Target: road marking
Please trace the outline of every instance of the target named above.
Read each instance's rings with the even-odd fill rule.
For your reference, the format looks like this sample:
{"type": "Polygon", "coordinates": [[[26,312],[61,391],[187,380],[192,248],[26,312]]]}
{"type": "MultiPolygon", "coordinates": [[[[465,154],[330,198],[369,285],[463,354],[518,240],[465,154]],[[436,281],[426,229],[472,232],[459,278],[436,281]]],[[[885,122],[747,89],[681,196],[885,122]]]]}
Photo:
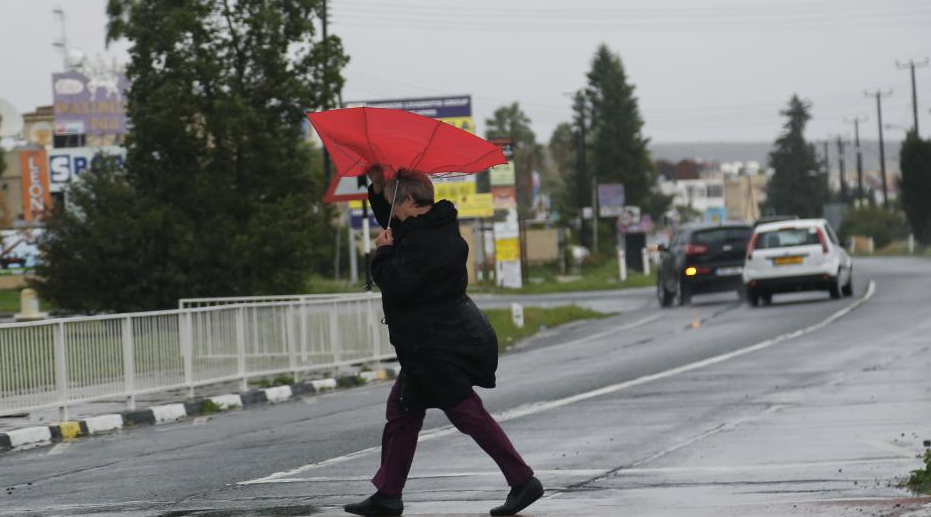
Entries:
{"type": "Polygon", "coordinates": [[[194,419],[191,425],[194,426],[199,426],[204,425],[210,420],[210,416],[199,416],[194,419]]]}
{"type": "MultiPolygon", "coordinates": [[[[753,345],[674,368],[560,399],[543,402],[532,403],[492,415],[498,422],[504,422],[559,408],[659,380],[664,379],[723,362],[771,347],[775,345],[821,329],[849,313],[870,299],[875,294],[875,281],[870,281],[867,291],[860,299],[839,310],[820,322],[807,327],[786,333],[753,345]]],[[[240,485],[281,482],[282,479],[289,478],[308,471],[348,461],[381,451],[380,445],[293,469],[272,474],[265,477],[236,483],[240,485]]],[[[451,425],[430,430],[421,434],[417,443],[457,433],[456,429],[451,425]]],[[[615,328],[610,330],[558,346],[565,346],[616,332],[621,328],[615,328]]],[[[660,316],[655,315],[628,325],[644,324],[660,316]]]]}
{"type": "Polygon", "coordinates": [[[48,451],[47,455],[57,455],[63,453],[71,444],[71,442],[60,442],[54,446],[48,451]]]}
{"type": "MultiPolygon", "coordinates": [[[[320,476],[314,477],[287,478],[270,481],[268,483],[309,483],[369,481],[372,476],[320,476]]],[[[433,479],[479,477],[500,477],[502,473],[498,470],[493,471],[461,472],[445,472],[429,474],[410,474],[407,479],[433,479]]],[[[605,469],[548,469],[534,471],[536,475],[555,476],[567,476],[598,477],[603,475],[609,471],[605,469]]]]}
{"type": "Polygon", "coordinates": [[[611,335],[615,334],[620,331],[629,330],[647,324],[660,318],[662,314],[655,314],[627,324],[616,327],[612,327],[611,329],[580,338],[541,349],[550,351],[554,348],[561,347],[570,347],[611,335]]]}
{"type": "Polygon", "coordinates": [[[894,456],[863,459],[837,460],[810,462],[795,462],[746,465],[722,466],[680,466],[645,468],[629,468],[618,470],[614,475],[632,475],[637,476],[645,474],[694,473],[706,472],[710,473],[756,471],[760,470],[765,471],[773,470],[790,469],[794,470],[816,468],[820,467],[827,468],[832,468],[856,465],[887,464],[891,462],[919,462],[914,455],[910,458],[905,458],[901,456],[894,456]]]}

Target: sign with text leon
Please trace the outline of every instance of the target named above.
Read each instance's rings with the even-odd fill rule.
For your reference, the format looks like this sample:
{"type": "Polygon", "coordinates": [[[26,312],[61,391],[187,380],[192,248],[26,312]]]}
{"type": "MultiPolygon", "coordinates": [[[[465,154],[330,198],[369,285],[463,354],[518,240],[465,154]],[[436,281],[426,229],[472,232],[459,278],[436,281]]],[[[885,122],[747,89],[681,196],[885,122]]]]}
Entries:
{"type": "Polygon", "coordinates": [[[126,99],[125,94],[129,85],[124,73],[107,71],[91,76],[78,72],[72,72],[53,74],[54,130],[56,135],[84,134],[89,135],[124,135],[126,131],[126,99]]]}
{"type": "Polygon", "coordinates": [[[43,218],[51,206],[51,198],[46,154],[45,150],[26,150],[20,152],[20,165],[22,194],[23,216],[25,222],[43,218]]]}

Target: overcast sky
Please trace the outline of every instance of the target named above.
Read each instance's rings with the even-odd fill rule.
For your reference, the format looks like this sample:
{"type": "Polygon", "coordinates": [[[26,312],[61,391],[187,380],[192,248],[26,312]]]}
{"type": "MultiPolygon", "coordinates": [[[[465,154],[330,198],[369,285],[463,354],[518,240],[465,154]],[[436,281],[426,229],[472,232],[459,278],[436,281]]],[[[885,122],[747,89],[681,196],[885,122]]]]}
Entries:
{"type": "MultiPolygon", "coordinates": [[[[484,119],[499,105],[519,100],[532,120],[538,139],[547,142],[555,125],[570,118],[568,93],[582,87],[592,54],[602,41],[620,54],[640,101],[647,136],[658,142],[699,141],[772,141],[780,130],[779,111],[794,91],[813,102],[814,117],[807,133],[810,139],[823,139],[827,134],[853,133],[844,116],[869,116],[861,134],[864,138],[876,138],[876,104],[864,97],[864,89],[893,89],[893,97],[884,100],[884,123],[905,127],[911,125],[911,95],[908,71],[896,69],[895,61],[931,56],[931,3],[927,0],[577,0],[570,2],[534,0],[480,0],[458,1],[416,0],[331,0],[331,30],[342,38],[350,58],[344,100],[361,100],[471,93],[476,121],[482,131],[484,119]]],[[[62,69],[61,57],[52,46],[60,31],[51,10],[58,4],[66,10],[68,44],[92,55],[100,53],[126,61],[126,43],[104,48],[106,0],[1,0],[0,7],[0,94],[23,112],[51,102],[51,74],[62,69]]],[[[931,67],[917,70],[921,128],[926,136],[931,133],[931,67]]],[[[901,138],[902,129],[887,129],[889,138],[901,138]]]]}

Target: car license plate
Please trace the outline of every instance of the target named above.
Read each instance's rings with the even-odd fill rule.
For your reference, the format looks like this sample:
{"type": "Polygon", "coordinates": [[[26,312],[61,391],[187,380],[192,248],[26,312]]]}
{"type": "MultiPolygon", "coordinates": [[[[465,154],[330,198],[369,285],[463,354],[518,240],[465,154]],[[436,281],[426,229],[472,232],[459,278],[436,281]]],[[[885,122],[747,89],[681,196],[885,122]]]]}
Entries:
{"type": "Polygon", "coordinates": [[[778,257],[773,259],[776,266],[785,265],[801,264],[803,261],[803,256],[788,256],[786,257],[778,257]]]}
{"type": "Polygon", "coordinates": [[[729,276],[738,275],[742,274],[742,267],[724,267],[716,269],[716,276],[729,276]]]}

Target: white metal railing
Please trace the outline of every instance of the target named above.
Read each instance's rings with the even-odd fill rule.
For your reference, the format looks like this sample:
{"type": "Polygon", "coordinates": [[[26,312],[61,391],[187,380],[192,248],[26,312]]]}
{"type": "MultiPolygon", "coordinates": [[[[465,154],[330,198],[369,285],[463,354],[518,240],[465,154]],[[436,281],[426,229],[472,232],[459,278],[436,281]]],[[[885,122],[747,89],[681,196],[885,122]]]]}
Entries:
{"type": "Polygon", "coordinates": [[[349,299],[370,296],[372,295],[368,293],[330,293],[326,294],[284,295],[259,296],[225,297],[185,298],[179,300],[179,309],[216,306],[220,305],[249,304],[272,302],[296,302],[314,300],[349,299]]]}
{"type": "Polygon", "coordinates": [[[192,396],[194,387],[236,380],[245,391],[248,378],[284,374],[293,375],[395,357],[388,339],[379,295],[366,294],[325,299],[312,298],[232,304],[154,312],[93,316],[0,325],[0,416],[47,408],[59,408],[64,420],[71,405],[100,400],[124,399],[131,410],[138,395],[186,388],[192,396]]]}

